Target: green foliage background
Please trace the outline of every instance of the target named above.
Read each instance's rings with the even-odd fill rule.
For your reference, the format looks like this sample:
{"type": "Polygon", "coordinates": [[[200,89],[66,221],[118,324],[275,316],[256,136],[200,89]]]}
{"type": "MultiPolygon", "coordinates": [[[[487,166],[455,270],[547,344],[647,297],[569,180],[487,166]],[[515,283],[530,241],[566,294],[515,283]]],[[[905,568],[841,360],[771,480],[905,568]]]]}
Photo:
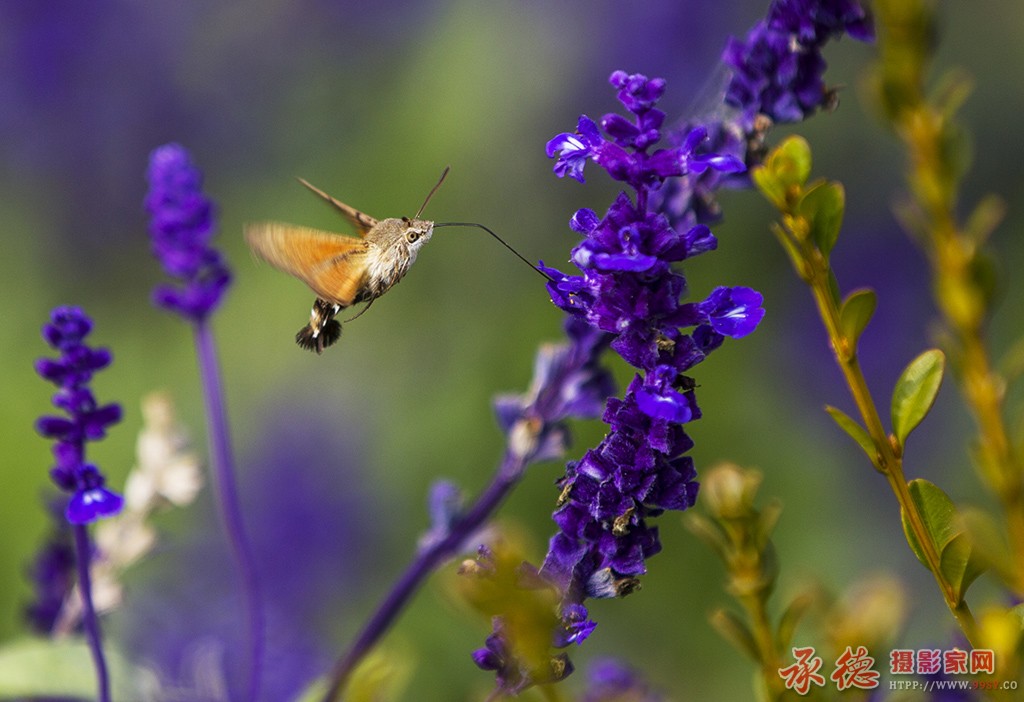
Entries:
{"type": "MultiPolygon", "coordinates": [[[[593,168],[586,186],[556,180],[542,151],[547,138],[573,128],[581,111],[597,117],[616,108],[606,77],[616,67],[670,79],[664,107],[672,120],[693,107],[729,33],[741,35],[765,9],[760,2],[702,3],[475,3],[464,0],[378,5],[264,0],[246,3],[102,4],[79,23],[63,9],[0,12],[0,89],[3,93],[0,187],[0,370],[4,379],[0,418],[0,640],[23,632],[20,609],[30,595],[24,569],[44,535],[49,446],[31,429],[35,417],[49,410],[50,387],[32,373],[33,360],[47,351],[37,332],[55,304],[81,304],[96,320],[93,342],[112,347],[116,363],[94,383],[100,401],[122,401],[127,419],[89,451],[117,487],[132,464],[142,394],[166,387],[202,446],[202,410],[188,328],[149,304],[150,289],[163,275],[149,254],[142,204],[147,153],[162,142],[179,141],[191,150],[220,209],[219,237],[237,279],[215,321],[241,473],[271,408],[321,406],[366,447],[355,469],[383,542],[357,593],[338,592],[347,614],[332,624],[340,646],[397,572],[426,523],[425,494],[433,479],[449,476],[473,493],[485,484],[502,444],[488,406],[493,393],[526,388],[537,343],[560,338],[560,314],[548,301],[538,278],[486,237],[471,230],[440,230],[403,283],[347,329],[340,345],[319,358],[297,350],[291,338],[306,316],[311,296],[300,284],[254,262],[240,238],[243,221],[272,218],[337,230],[344,226],[293,181],[298,174],[375,217],[411,215],[446,163],[453,171],[426,213],[439,220],[479,221],[495,229],[529,258],[563,265],[575,240],[566,223],[576,207],[604,209],[617,191],[593,168]],[[679,28],[673,42],[647,40],[652,25],[679,28]]],[[[932,583],[904,543],[894,500],[859,452],[822,411],[825,402],[851,409],[807,296],[766,228],[772,213],[754,192],[725,193],[719,250],[686,267],[696,298],[719,284],[747,284],[764,292],[767,317],[756,335],[727,345],[697,370],[703,419],[692,426],[698,470],[724,458],[764,470],[764,494],[781,496],[786,508],[777,535],[783,595],[815,578],[836,591],[872,571],[892,570],[908,585],[913,611],[903,641],[907,646],[944,645],[953,629],[932,583]]],[[[901,190],[902,155],[859,96],[858,85],[873,47],[846,40],[828,48],[828,83],[844,85],[839,110],[798,127],[815,149],[815,173],[845,183],[848,220],[833,257],[843,286],[871,285],[879,291],[880,311],[864,336],[862,360],[879,396],[884,397],[906,362],[928,345],[932,311],[923,261],[894,223],[889,205],[901,190]]],[[[594,603],[598,630],[574,656],[579,668],[596,655],[618,655],[643,667],[657,685],[687,698],[742,699],[748,694],[752,670],[707,626],[706,612],[725,602],[720,563],[669,514],[660,520],[665,552],[653,559],[641,592],[622,601],[594,603]]],[[[1009,217],[992,242],[1002,273],[1004,302],[993,324],[997,356],[1022,329],[1021,140],[1024,5],[1004,1],[942,5],[940,67],[961,66],[975,77],[976,90],[962,114],[975,138],[969,198],[994,190],[1009,201],[1009,217]]],[[[391,639],[415,666],[407,699],[456,699],[489,686],[467,656],[489,629],[448,597],[442,576],[415,599],[391,639]]],[[[910,441],[907,477],[928,477],[958,500],[985,502],[966,457],[970,424],[950,383],[936,409],[910,441]]],[[[535,562],[544,554],[559,465],[538,465],[499,516],[525,534],[535,562]]],[[[600,426],[580,426],[573,456],[600,438],[600,426]]],[[[185,531],[180,517],[167,528],[185,531]]]]}

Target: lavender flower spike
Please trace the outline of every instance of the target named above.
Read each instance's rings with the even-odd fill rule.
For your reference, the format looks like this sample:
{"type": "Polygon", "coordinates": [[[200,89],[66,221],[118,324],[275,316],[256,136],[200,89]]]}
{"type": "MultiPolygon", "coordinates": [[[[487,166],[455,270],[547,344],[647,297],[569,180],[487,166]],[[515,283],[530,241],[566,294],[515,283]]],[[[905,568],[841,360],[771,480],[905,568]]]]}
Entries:
{"type": "Polygon", "coordinates": [[[251,702],[258,699],[264,648],[264,618],[262,598],[251,546],[243,522],[235,479],[234,461],[214,340],[207,320],[228,287],[231,277],[220,253],[208,244],[214,230],[213,204],[201,191],[202,176],[185,149],[175,143],[157,148],[151,155],[148,173],[150,187],[144,204],[152,217],[150,227],[153,251],[168,273],[184,281],[181,287],[162,285],[154,290],[155,305],[179,314],[193,323],[194,337],[206,410],[213,482],[222,522],[242,582],[248,643],[246,691],[243,698],[251,702]]]}
{"type": "Polygon", "coordinates": [[[675,225],[655,207],[665,200],[656,198],[668,184],[709,172],[729,174],[743,170],[743,163],[734,155],[701,151],[708,132],[698,127],[669,147],[658,148],[665,114],[654,106],[665,90],[665,81],[616,70],[609,79],[630,117],[610,113],[600,119],[601,132],[582,117],[576,140],[562,134],[547,144],[549,157],[560,151],[555,174],[576,176],[591,159],[614,179],[629,185],[635,196],[621,192],[601,219],[591,210],[578,210],[569,227],[583,236],[570,255],[581,275],[569,275],[548,267],[550,299],[571,316],[612,337],[610,347],[638,370],[624,397],[608,399],[603,418],[611,428],[599,445],[568,465],[553,518],[558,528],[539,573],[561,589],[564,643],[580,643],[595,629],[582,602],[586,599],[624,596],[635,590],[649,558],[662,550],[657,528],[649,522],[666,510],[685,510],[695,502],[698,488],[693,460],[684,454],[694,445],[682,426],[702,416],[694,395],[695,382],[686,374],[728,337],[739,338],[753,331],[764,316],[761,294],[744,287],[719,287],[702,302],[682,304],[688,282],[672,265],[716,248],[717,242],[707,227],[679,218],[675,225]]]}
{"type": "Polygon", "coordinates": [[[108,426],[121,420],[122,410],[118,404],[98,405],[89,387],[93,373],[108,366],[113,358],[107,349],[92,349],[83,341],[93,327],[90,318],[78,307],[58,307],[51,313],[51,320],[42,330],[44,339],[61,354],[59,359],[42,358],[37,361],[36,370],[44,378],[56,384],[61,389],[53,397],[54,405],[67,413],[69,417],[43,416],[35,423],[39,433],[56,441],[52,449],[56,464],[51,470],[51,478],[60,489],[72,494],[64,515],[71,524],[85,524],[119,512],[123,503],[122,497],[104,488],[105,479],[96,466],[85,462],[85,442],[103,438],[108,426]]]}
{"type": "Polygon", "coordinates": [[[195,321],[201,321],[216,307],[231,281],[231,275],[219,252],[208,244],[214,230],[214,205],[202,192],[202,174],[193,164],[187,151],[178,144],[168,144],[158,148],[151,154],[148,175],[150,186],[144,205],[151,216],[150,230],[153,253],[161,262],[166,272],[182,281],[183,286],[161,285],[154,290],[154,303],[161,307],[195,321]]]}
{"type": "Polygon", "coordinates": [[[85,461],[86,441],[103,439],[107,427],[121,420],[121,408],[118,404],[98,405],[89,387],[93,373],[109,365],[112,358],[108,349],[92,349],[84,342],[93,327],[90,319],[79,307],[58,307],[51,313],[51,320],[42,330],[44,339],[61,354],[59,359],[42,358],[36,362],[36,372],[60,388],[53,398],[54,405],[67,413],[68,417],[44,416],[37,421],[36,428],[43,436],[57,440],[52,449],[56,463],[49,474],[60,489],[71,494],[65,514],[73,529],[78,585],[83,605],[83,624],[96,668],[99,701],[110,701],[109,680],[98,621],[93,603],[90,570],[92,548],[87,528],[88,523],[121,511],[123,498],[104,487],[105,479],[97,467],[85,461]]]}

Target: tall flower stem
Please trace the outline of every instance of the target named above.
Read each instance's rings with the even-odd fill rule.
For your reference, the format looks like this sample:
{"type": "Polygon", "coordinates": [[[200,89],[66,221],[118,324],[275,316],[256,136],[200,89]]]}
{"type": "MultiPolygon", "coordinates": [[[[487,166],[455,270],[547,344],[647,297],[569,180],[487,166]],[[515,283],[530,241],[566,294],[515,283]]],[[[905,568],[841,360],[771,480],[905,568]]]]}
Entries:
{"type": "Polygon", "coordinates": [[[101,702],[110,702],[109,675],[103,650],[99,623],[93,602],[90,571],[91,555],[91,544],[86,524],[73,524],[73,531],[75,543],[78,584],[83,607],[82,622],[96,671],[98,690],[97,699],[101,702]]]}
{"type": "Polygon", "coordinates": [[[517,451],[513,447],[506,451],[501,464],[492,481],[479,496],[477,500],[451,527],[449,533],[418,553],[367,622],[346,653],[337,661],[330,674],[330,685],[323,702],[338,701],[351,674],[358,664],[384,634],[427,577],[444,561],[453,557],[468,538],[485,523],[518,483],[530,459],[530,454],[517,451]]]}
{"type": "Polygon", "coordinates": [[[107,427],[121,420],[121,407],[115,403],[100,406],[89,387],[93,374],[111,364],[112,356],[108,349],[90,347],[85,340],[92,328],[92,321],[80,307],[56,307],[51,313],[50,322],[43,326],[42,335],[49,345],[60,352],[59,358],[39,358],[34,365],[40,376],[58,386],[52,402],[68,416],[41,416],[36,423],[36,430],[45,437],[54,439],[53,452],[55,463],[49,475],[58,487],[71,494],[64,516],[72,526],[79,593],[83,609],[82,621],[96,669],[99,702],[110,702],[109,677],[102,647],[100,628],[93,602],[90,570],[93,555],[87,525],[95,520],[117,514],[123,508],[124,498],[104,487],[105,479],[98,467],[85,461],[87,443],[104,437],[107,427]]]}
{"type": "Polygon", "coordinates": [[[221,381],[215,346],[209,326],[204,319],[194,324],[194,337],[207,417],[207,430],[210,447],[211,465],[218,506],[231,551],[241,578],[246,622],[247,660],[246,668],[248,676],[244,699],[252,701],[258,699],[262,664],[264,655],[264,616],[262,598],[253,553],[244,526],[234,474],[234,462],[229,435],[221,381]]]}

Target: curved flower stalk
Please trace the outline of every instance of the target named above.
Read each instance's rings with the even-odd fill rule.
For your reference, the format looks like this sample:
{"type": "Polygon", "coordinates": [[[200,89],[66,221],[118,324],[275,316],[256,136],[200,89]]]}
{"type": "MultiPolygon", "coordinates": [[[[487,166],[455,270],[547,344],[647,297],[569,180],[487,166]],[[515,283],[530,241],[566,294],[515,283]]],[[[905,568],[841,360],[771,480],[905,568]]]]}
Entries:
{"type": "MultiPolygon", "coordinates": [[[[436,485],[429,499],[433,524],[421,539],[415,557],[370,617],[346,652],[339,658],[330,674],[325,702],[339,699],[354,670],[394,621],[417,589],[439,565],[462,553],[476,550],[480,543],[479,532],[523,477],[529,464],[562,456],[568,440],[567,418],[594,418],[600,411],[604,399],[614,391],[611,376],[597,361],[610,340],[608,335],[570,318],[565,327],[571,343],[542,345],[537,353],[531,386],[523,396],[500,396],[494,403],[498,421],[506,437],[505,453],[490,483],[471,505],[464,507],[450,483],[436,485]]],[[[473,657],[487,667],[495,661],[478,650],[473,657]]],[[[522,690],[535,680],[509,676],[522,690]]],[[[510,666],[519,663],[505,658],[510,666]]],[[[551,644],[549,635],[544,650],[551,644]]]]}
{"type": "Polygon", "coordinates": [[[214,232],[214,205],[202,192],[202,176],[185,149],[176,143],[157,148],[151,155],[148,172],[150,187],[144,204],[151,217],[150,230],[153,252],[168,274],[180,280],[181,286],[161,285],[155,289],[153,298],[156,305],[181,316],[192,323],[206,409],[213,481],[222,521],[242,582],[249,648],[247,664],[248,678],[244,699],[258,699],[264,644],[264,615],[261,593],[250,541],[244,527],[234,475],[234,464],[215,346],[208,321],[230,284],[231,276],[221,254],[208,243],[214,232]]]}
{"type": "MultiPolygon", "coordinates": [[[[61,353],[58,359],[43,358],[37,361],[36,369],[40,376],[60,387],[53,397],[53,405],[67,413],[67,417],[43,416],[36,423],[37,430],[44,436],[55,440],[53,450],[55,465],[49,473],[57,487],[71,495],[63,514],[72,527],[75,547],[74,556],[77,572],[77,583],[83,607],[82,622],[96,668],[99,700],[106,702],[110,699],[109,677],[102,645],[100,628],[93,601],[90,572],[93,550],[87,527],[90,522],[119,513],[123,505],[123,498],[105,487],[105,479],[98,467],[85,461],[86,442],[104,438],[108,427],[122,419],[121,407],[115,403],[99,406],[89,386],[93,373],[109,365],[113,357],[108,350],[91,348],[84,342],[92,328],[92,320],[78,307],[58,307],[52,311],[50,322],[43,327],[42,334],[50,346],[61,353]]],[[[62,576],[60,569],[47,568],[44,574],[62,576]]]]}

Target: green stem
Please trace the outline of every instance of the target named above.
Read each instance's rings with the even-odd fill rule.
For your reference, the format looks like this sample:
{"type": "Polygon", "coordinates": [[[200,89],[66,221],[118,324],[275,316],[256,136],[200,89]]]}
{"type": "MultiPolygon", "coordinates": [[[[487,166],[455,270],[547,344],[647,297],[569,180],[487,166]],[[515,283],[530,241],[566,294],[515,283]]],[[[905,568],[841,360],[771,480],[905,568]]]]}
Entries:
{"type": "MultiPolygon", "coordinates": [[[[920,547],[928,568],[934,576],[947,605],[969,642],[977,641],[976,624],[969,608],[943,574],[940,565],[940,555],[928,531],[923,518],[911,496],[902,468],[902,459],[885,429],[857,359],[856,350],[841,332],[839,325],[839,312],[830,289],[826,269],[816,266],[816,273],[810,277],[809,283],[822,320],[826,328],[835,357],[867,430],[876,448],[875,466],[886,478],[920,547]]],[[[811,255],[804,259],[814,260],[811,255]]]]}

